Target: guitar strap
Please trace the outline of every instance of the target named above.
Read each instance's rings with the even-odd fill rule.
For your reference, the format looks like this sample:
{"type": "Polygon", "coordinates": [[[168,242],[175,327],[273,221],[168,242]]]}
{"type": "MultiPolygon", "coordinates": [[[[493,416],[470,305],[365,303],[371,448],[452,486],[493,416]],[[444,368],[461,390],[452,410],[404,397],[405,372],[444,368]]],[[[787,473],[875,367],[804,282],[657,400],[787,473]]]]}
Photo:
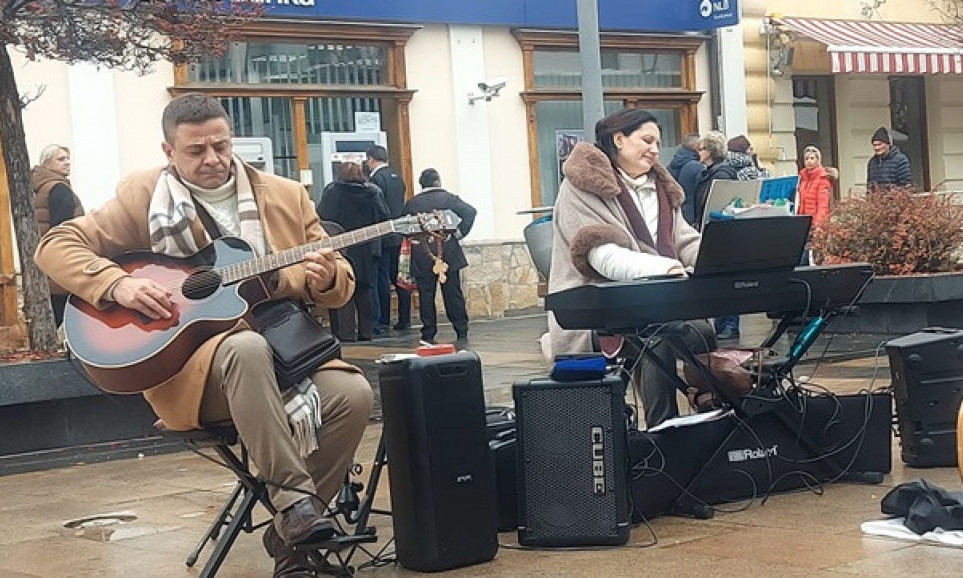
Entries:
{"type": "Polygon", "coordinates": [[[197,214],[209,236],[213,240],[222,237],[222,233],[204,206],[200,203],[192,196],[197,214]]]}

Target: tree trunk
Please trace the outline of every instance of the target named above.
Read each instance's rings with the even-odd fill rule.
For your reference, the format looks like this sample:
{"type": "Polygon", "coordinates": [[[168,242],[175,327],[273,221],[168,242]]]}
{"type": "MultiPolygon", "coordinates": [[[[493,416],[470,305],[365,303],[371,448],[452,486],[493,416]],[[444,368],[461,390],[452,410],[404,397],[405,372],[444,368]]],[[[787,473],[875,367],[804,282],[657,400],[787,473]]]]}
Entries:
{"type": "Polygon", "coordinates": [[[33,258],[39,239],[34,203],[34,193],[30,179],[30,168],[22,119],[22,107],[11,61],[5,44],[0,43],[0,134],[7,171],[14,228],[17,240],[23,284],[24,312],[28,328],[28,334],[32,352],[55,353],[59,347],[52,309],[49,298],[50,293],[47,278],[38,268],[33,258]]]}

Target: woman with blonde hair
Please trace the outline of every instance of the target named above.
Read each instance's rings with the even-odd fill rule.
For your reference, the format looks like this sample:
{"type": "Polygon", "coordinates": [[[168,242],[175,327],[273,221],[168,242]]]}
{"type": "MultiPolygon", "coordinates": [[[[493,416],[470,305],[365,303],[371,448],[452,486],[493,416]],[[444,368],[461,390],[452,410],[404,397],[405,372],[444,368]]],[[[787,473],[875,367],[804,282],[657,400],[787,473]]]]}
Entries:
{"type": "Polygon", "coordinates": [[[821,153],[817,147],[811,145],[806,147],[803,152],[804,167],[800,171],[797,198],[797,215],[812,215],[812,227],[815,228],[822,224],[829,216],[832,184],[829,172],[822,164],[821,153]]]}
{"type": "MultiPolygon", "coordinates": [[[[39,162],[31,171],[31,181],[35,194],[34,201],[39,233],[41,236],[51,228],[63,222],[84,215],[84,209],[80,199],[73,191],[69,180],[70,168],[70,152],[67,147],[56,144],[51,144],[44,147],[40,153],[39,162]]],[[[52,283],[51,288],[51,301],[56,325],[61,325],[63,318],[63,314],[67,299],[67,292],[52,283]]]]}

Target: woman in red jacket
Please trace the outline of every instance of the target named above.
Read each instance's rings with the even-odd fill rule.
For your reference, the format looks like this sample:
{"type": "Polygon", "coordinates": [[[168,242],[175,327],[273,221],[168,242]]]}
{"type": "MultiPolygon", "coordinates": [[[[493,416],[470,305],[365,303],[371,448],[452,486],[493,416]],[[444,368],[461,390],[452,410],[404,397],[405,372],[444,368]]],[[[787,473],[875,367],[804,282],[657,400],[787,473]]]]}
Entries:
{"type": "MultiPolygon", "coordinates": [[[[831,178],[826,168],[821,165],[821,153],[817,147],[811,145],[804,148],[804,167],[799,174],[800,178],[798,186],[797,200],[798,204],[796,213],[800,215],[812,215],[812,229],[814,229],[821,225],[829,216],[832,187],[831,178]]],[[[808,249],[804,254],[803,260],[804,264],[808,264],[808,249]]]]}
{"type": "Polygon", "coordinates": [[[832,186],[831,180],[826,168],[821,165],[821,152],[814,146],[807,146],[804,150],[804,168],[799,172],[800,180],[798,186],[798,203],[797,214],[812,216],[812,228],[818,227],[829,215],[832,186]]]}

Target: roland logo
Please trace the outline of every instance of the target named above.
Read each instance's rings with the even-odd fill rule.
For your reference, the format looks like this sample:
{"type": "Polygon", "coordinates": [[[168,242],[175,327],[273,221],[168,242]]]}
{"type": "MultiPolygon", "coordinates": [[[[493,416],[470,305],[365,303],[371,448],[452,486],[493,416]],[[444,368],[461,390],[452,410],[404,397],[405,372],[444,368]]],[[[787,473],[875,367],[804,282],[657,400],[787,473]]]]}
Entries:
{"type": "Polygon", "coordinates": [[[760,459],[770,458],[778,456],[778,443],[768,448],[761,447],[755,448],[750,448],[731,450],[727,453],[729,462],[741,462],[760,459]]]}
{"type": "Polygon", "coordinates": [[[735,281],[733,284],[733,288],[737,290],[759,288],[760,284],[758,280],[754,280],[750,281],[735,281]]]}
{"type": "Polygon", "coordinates": [[[593,487],[593,494],[598,495],[602,495],[606,493],[605,480],[605,459],[604,436],[603,428],[594,425],[591,429],[592,459],[593,487]]]}
{"type": "Polygon", "coordinates": [[[473,482],[473,475],[469,474],[456,475],[455,480],[457,484],[465,484],[473,482]]]}

